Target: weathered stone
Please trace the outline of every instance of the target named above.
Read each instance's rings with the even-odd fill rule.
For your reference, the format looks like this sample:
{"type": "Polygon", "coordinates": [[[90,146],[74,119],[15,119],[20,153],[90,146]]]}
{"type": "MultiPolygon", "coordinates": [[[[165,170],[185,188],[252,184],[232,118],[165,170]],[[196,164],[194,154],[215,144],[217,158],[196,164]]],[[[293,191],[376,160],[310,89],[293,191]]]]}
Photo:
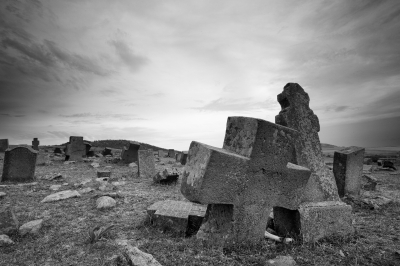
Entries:
{"type": "Polygon", "coordinates": [[[183,153],[179,152],[175,154],[175,158],[177,162],[180,162],[182,155],[182,154],[183,153]]]}
{"type": "Polygon", "coordinates": [[[51,190],[56,191],[60,189],[62,185],[52,185],[48,188],[51,190]]]}
{"type": "Polygon", "coordinates": [[[266,264],[266,266],[293,266],[297,265],[294,259],[290,256],[277,256],[276,258],[268,260],[266,264]]]}
{"type": "Polygon", "coordinates": [[[89,187],[88,187],[78,190],[79,195],[80,194],[85,194],[93,191],[95,190],[89,187]]]}
{"type": "Polygon", "coordinates": [[[368,175],[363,175],[362,178],[362,188],[367,191],[375,191],[377,183],[377,179],[372,176],[368,175]]]}
{"type": "Polygon", "coordinates": [[[289,163],[295,160],[294,141],[299,137],[299,133],[292,129],[259,119],[240,117],[228,117],[226,132],[223,149],[213,147],[196,142],[191,143],[182,182],[181,191],[184,196],[191,201],[203,204],[208,204],[207,213],[207,220],[200,229],[198,236],[208,239],[217,244],[222,244],[227,240],[238,243],[243,241],[256,242],[263,239],[269,213],[273,206],[278,206],[296,210],[301,202],[304,190],[311,173],[309,169],[289,163]]]}
{"type": "Polygon", "coordinates": [[[155,167],[154,156],[152,150],[139,150],[138,167],[138,176],[141,178],[152,178],[155,174],[155,167]]]}
{"type": "Polygon", "coordinates": [[[127,240],[116,240],[116,243],[122,247],[123,247],[123,251],[127,257],[122,258],[125,260],[129,260],[126,265],[145,266],[163,266],[150,254],[146,253],[135,247],[129,244],[127,240]]]}
{"type": "MultiPolygon", "coordinates": [[[[277,99],[281,106],[281,111],[275,118],[276,123],[296,130],[300,133],[300,137],[294,140],[295,146],[295,163],[302,166],[307,167],[312,171],[311,177],[308,181],[303,198],[303,206],[295,216],[292,212],[285,211],[280,214],[276,213],[283,210],[279,208],[274,208],[275,224],[278,234],[283,235],[290,233],[286,228],[291,228],[295,231],[302,231],[304,241],[314,241],[319,240],[313,237],[313,233],[306,230],[313,230],[312,226],[307,226],[314,222],[307,213],[320,213],[321,209],[320,205],[324,205],[323,210],[329,213],[329,208],[340,217],[352,217],[351,207],[346,205],[341,202],[338,194],[337,187],[333,174],[325,165],[318,133],[320,129],[318,118],[309,107],[310,98],[300,85],[293,83],[288,83],[284,88],[282,93],[278,95],[277,99]],[[299,217],[300,221],[296,221],[295,217],[299,217]]],[[[325,235],[319,231],[317,237],[323,237],[334,233],[335,229],[339,227],[344,230],[336,232],[345,235],[351,234],[354,230],[350,222],[352,219],[343,219],[337,220],[335,216],[327,215],[320,218],[319,224],[325,225],[319,229],[324,230],[325,235]]]]}
{"type": "Polygon", "coordinates": [[[80,194],[75,190],[64,190],[66,191],[62,191],[46,196],[41,202],[43,203],[48,202],[52,202],[67,199],[69,198],[80,197],[80,194]]]}
{"type": "Polygon", "coordinates": [[[39,152],[37,156],[36,165],[48,165],[50,162],[50,157],[46,154],[39,152]]]}
{"type": "Polygon", "coordinates": [[[363,165],[363,173],[367,173],[367,174],[372,172],[373,168],[373,166],[371,165],[363,165]]]}
{"type": "Polygon", "coordinates": [[[183,151],[182,154],[180,162],[182,165],[185,165],[187,161],[188,152],[187,151],[183,151]]]}
{"type": "Polygon", "coordinates": [[[398,169],[394,166],[394,162],[390,160],[386,159],[380,159],[382,160],[378,160],[378,166],[380,166],[384,168],[393,169],[391,170],[396,170],[398,169]]]}
{"type": "Polygon", "coordinates": [[[150,206],[147,210],[150,220],[152,224],[165,230],[171,231],[177,233],[181,233],[192,234],[198,231],[200,227],[206,212],[207,206],[194,203],[190,202],[176,201],[170,200],[166,200],[157,202],[150,206]]]}
{"type": "Polygon", "coordinates": [[[32,142],[32,148],[35,150],[39,151],[39,146],[40,142],[39,142],[38,138],[34,138],[32,142]]]}
{"type": "Polygon", "coordinates": [[[140,143],[136,142],[130,142],[129,145],[128,149],[124,147],[121,156],[121,158],[124,163],[128,163],[137,162],[138,160],[138,152],[140,147],[140,143]]]}
{"type": "MultiPolygon", "coordinates": [[[[84,142],[85,148],[85,154],[88,158],[89,156],[89,154],[90,150],[92,146],[89,142],[84,142]]],[[[93,154],[92,156],[94,156],[94,154],[93,150],[92,153],[90,155],[93,154]]]]}
{"type": "Polygon", "coordinates": [[[89,165],[92,166],[90,167],[96,168],[100,167],[100,164],[96,162],[93,163],[89,165]]]}
{"type": "Polygon", "coordinates": [[[0,234],[4,234],[9,235],[14,233],[18,231],[19,223],[17,218],[14,212],[12,207],[5,205],[1,205],[0,208],[0,234]]]}
{"type": "Polygon", "coordinates": [[[97,176],[98,178],[109,177],[107,178],[111,177],[111,171],[105,170],[98,170],[97,172],[97,176]]]}
{"type": "Polygon", "coordinates": [[[173,158],[175,158],[175,150],[173,149],[169,149],[168,152],[168,157],[173,158]]]}
{"type": "Polygon", "coordinates": [[[83,141],[83,137],[77,136],[70,136],[70,139],[68,144],[67,145],[66,160],[73,161],[77,161],[79,162],[83,160],[83,156],[87,155],[86,154],[86,149],[85,145],[83,141]]]}
{"type": "Polygon", "coordinates": [[[112,149],[108,147],[104,148],[104,150],[102,151],[102,155],[105,156],[110,156],[110,158],[113,154],[112,153],[112,149]]]}
{"type": "Polygon", "coordinates": [[[0,178],[0,181],[10,181],[21,182],[35,180],[35,173],[36,163],[38,151],[26,146],[21,146],[10,149],[7,149],[5,153],[4,162],[3,174],[0,178]]]}
{"type": "Polygon", "coordinates": [[[159,172],[155,175],[153,177],[153,181],[156,183],[162,183],[166,184],[175,183],[177,182],[179,177],[179,173],[175,170],[171,170],[165,169],[164,170],[159,172]]]}
{"type": "Polygon", "coordinates": [[[63,164],[65,165],[76,164],[76,161],[65,161],[63,164]]]}
{"type": "Polygon", "coordinates": [[[0,139],[0,152],[4,152],[9,148],[9,144],[8,139],[0,139]]]}
{"type": "Polygon", "coordinates": [[[5,192],[1,192],[0,190],[0,199],[1,199],[7,195],[5,192]]]}
{"type": "Polygon", "coordinates": [[[364,148],[356,147],[352,146],[338,151],[335,151],[334,156],[334,160],[333,171],[336,182],[338,189],[339,196],[342,197],[346,194],[359,195],[361,187],[361,176],[363,172],[363,162],[365,150],[364,148]]]}
{"type": "Polygon", "coordinates": [[[96,200],[96,208],[101,210],[103,209],[107,209],[114,208],[116,206],[116,202],[112,197],[106,196],[102,196],[96,200]]]}
{"type": "Polygon", "coordinates": [[[19,232],[21,236],[23,236],[29,233],[30,234],[38,234],[40,229],[41,229],[43,223],[43,219],[39,219],[37,220],[31,221],[22,225],[19,229],[19,232]]]}
{"type": "Polygon", "coordinates": [[[55,154],[62,154],[62,151],[60,147],[56,147],[53,152],[55,154]]]}
{"type": "Polygon", "coordinates": [[[138,167],[136,163],[133,162],[128,165],[131,169],[132,168],[138,167]]]}
{"type": "Polygon", "coordinates": [[[158,157],[161,158],[165,157],[166,156],[166,152],[163,150],[159,150],[158,153],[158,157]]]}
{"type": "Polygon", "coordinates": [[[7,236],[9,235],[1,234],[0,235],[0,247],[3,247],[12,245],[16,244],[7,236]]]}

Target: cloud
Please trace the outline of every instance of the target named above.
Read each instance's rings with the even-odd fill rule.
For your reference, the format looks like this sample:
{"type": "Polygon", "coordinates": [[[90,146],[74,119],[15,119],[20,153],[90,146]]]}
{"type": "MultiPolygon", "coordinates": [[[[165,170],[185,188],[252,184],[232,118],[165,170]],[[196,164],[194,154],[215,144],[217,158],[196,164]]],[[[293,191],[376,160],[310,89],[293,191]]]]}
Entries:
{"type": "Polygon", "coordinates": [[[135,54],[129,46],[124,42],[120,40],[112,40],[114,41],[110,41],[110,43],[115,49],[116,53],[122,62],[123,62],[129,67],[132,72],[136,72],[143,66],[148,63],[149,60],[145,57],[141,56],[135,54]]]}
{"type": "Polygon", "coordinates": [[[227,99],[219,98],[201,107],[196,107],[191,109],[195,109],[203,111],[249,111],[258,109],[273,110],[279,110],[280,106],[277,101],[269,99],[265,100],[267,101],[258,102],[248,98],[238,99],[227,99]]]}

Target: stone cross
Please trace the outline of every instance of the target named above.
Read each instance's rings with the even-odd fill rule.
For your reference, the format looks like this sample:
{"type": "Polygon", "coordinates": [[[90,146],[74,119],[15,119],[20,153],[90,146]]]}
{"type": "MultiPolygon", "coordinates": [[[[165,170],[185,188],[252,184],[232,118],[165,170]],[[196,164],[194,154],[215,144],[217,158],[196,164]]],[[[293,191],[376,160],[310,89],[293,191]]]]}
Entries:
{"type": "Polygon", "coordinates": [[[138,176],[141,178],[153,178],[153,177],[156,173],[155,167],[155,163],[153,150],[139,150],[138,153],[138,176]]]}
{"type": "Polygon", "coordinates": [[[40,143],[38,139],[39,138],[34,138],[32,142],[32,148],[38,151],[39,151],[39,143],[40,143]]]}
{"type": "Polygon", "coordinates": [[[4,152],[9,148],[9,144],[8,139],[0,139],[0,152],[4,152]]]}
{"type": "Polygon", "coordinates": [[[353,146],[337,151],[335,151],[334,156],[333,171],[336,182],[338,189],[339,196],[342,197],[347,194],[358,196],[360,194],[361,184],[361,179],[363,172],[363,165],[365,149],[363,148],[353,146]]]}
{"type": "Polygon", "coordinates": [[[309,169],[293,164],[295,160],[294,140],[299,137],[298,132],[289,128],[259,119],[243,117],[228,117],[225,138],[222,149],[195,142],[191,143],[186,164],[181,187],[182,194],[190,201],[203,204],[208,204],[207,213],[207,219],[198,233],[198,237],[208,239],[215,243],[227,244],[246,241],[254,243],[264,238],[265,231],[269,214],[273,206],[280,206],[290,209],[297,209],[302,197],[303,192],[311,173],[309,169]]]}
{"type": "Polygon", "coordinates": [[[68,160],[71,161],[82,161],[84,156],[86,155],[86,148],[83,141],[83,137],[77,136],[70,136],[70,139],[68,145],[67,143],[66,155],[69,156],[68,160]]]}
{"type": "Polygon", "coordinates": [[[26,146],[19,146],[14,148],[6,150],[4,160],[3,174],[0,178],[0,181],[11,181],[20,182],[31,181],[35,179],[35,171],[36,163],[38,152],[30,147],[26,146]]]}
{"type": "Polygon", "coordinates": [[[140,143],[136,142],[130,142],[127,150],[124,146],[124,148],[121,155],[121,158],[124,163],[128,163],[137,162],[138,160],[138,151],[140,147],[140,143]]]}

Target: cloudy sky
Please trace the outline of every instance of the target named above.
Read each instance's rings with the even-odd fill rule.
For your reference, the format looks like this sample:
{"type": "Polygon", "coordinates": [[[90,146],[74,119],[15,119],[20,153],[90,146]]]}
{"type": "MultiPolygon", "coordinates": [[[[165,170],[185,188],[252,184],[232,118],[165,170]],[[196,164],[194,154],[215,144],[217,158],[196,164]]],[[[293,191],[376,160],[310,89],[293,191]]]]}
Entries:
{"type": "Polygon", "coordinates": [[[367,147],[382,146],[400,146],[400,1],[331,1],[201,0],[170,1],[98,0],[1,0],[0,5],[0,138],[8,138],[11,144],[29,143],[37,136],[42,144],[58,144],[66,142],[71,135],[84,136],[86,140],[107,139],[128,139],[180,150],[187,150],[191,141],[195,140],[220,147],[223,141],[227,116],[248,116],[273,121],[280,108],[276,98],[287,82],[297,82],[309,93],[311,100],[310,106],[319,117],[321,126],[320,138],[322,142],[343,146],[354,145],[367,147]]]}

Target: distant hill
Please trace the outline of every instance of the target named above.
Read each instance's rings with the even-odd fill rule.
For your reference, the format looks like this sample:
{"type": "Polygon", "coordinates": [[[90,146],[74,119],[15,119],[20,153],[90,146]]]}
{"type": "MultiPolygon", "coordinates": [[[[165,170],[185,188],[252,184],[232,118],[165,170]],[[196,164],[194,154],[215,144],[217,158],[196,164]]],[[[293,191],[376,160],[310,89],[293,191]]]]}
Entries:
{"type": "MultiPolygon", "coordinates": [[[[108,147],[118,149],[122,149],[124,146],[127,147],[129,146],[129,140],[98,140],[94,141],[91,141],[93,142],[87,141],[94,147],[108,147]]],[[[140,145],[140,150],[147,150],[151,149],[154,151],[162,150],[167,151],[169,150],[167,149],[155,146],[145,143],[141,143],[139,142],[141,146],[140,145]]]]}
{"type": "Polygon", "coordinates": [[[322,150],[323,149],[339,149],[343,147],[333,145],[331,144],[321,143],[322,150]]]}

